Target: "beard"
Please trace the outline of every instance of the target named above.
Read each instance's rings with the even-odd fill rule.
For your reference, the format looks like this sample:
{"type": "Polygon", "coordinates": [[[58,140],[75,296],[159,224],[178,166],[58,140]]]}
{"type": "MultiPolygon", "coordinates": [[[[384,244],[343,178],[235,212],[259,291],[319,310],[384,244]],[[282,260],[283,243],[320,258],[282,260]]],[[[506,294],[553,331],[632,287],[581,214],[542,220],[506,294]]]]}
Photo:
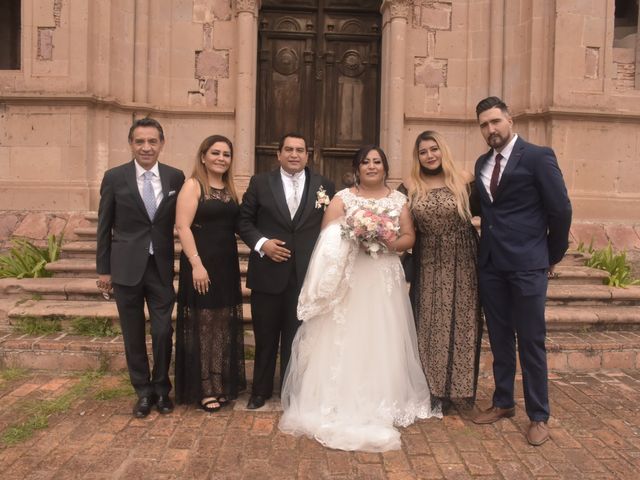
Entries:
{"type": "Polygon", "coordinates": [[[510,141],[510,136],[502,136],[497,133],[492,133],[486,140],[487,144],[494,149],[498,150],[505,146],[510,141]]]}

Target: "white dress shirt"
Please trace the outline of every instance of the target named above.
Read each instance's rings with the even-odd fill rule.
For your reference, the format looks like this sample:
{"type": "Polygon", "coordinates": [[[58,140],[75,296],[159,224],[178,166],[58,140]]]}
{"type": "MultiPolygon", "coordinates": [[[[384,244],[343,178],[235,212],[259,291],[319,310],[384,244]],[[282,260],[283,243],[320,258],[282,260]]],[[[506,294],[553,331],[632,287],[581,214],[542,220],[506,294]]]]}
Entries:
{"type": "MultiPolygon", "coordinates": [[[[297,179],[297,191],[298,197],[302,202],[302,196],[306,180],[306,170],[304,169],[292,175],[286,172],[284,169],[280,168],[280,172],[286,200],[287,198],[287,202],[294,193],[293,177],[297,179]]],[[[254,249],[261,257],[265,254],[261,249],[262,245],[268,240],[266,237],[262,237],[255,245],[254,249]]]]}
{"type": "MultiPolygon", "coordinates": [[[[156,207],[159,205],[163,197],[162,188],[159,172],[158,163],[156,162],[153,167],[149,170],[154,174],[151,178],[151,183],[153,188],[154,194],[156,201],[156,207]]],[[[134,158],[134,162],[136,171],[136,178],[138,189],[142,199],[143,196],[144,173],[148,170],[145,170],[134,158]]]]}
{"type": "Polygon", "coordinates": [[[498,181],[498,185],[500,181],[507,164],[515,143],[519,135],[515,134],[514,135],[510,142],[503,148],[501,152],[498,152],[494,149],[492,155],[485,163],[480,172],[481,180],[491,200],[493,200],[490,190],[490,185],[493,169],[495,165],[495,158],[498,153],[500,153],[503,157],[500,164],[500,171],[498,181]]]}

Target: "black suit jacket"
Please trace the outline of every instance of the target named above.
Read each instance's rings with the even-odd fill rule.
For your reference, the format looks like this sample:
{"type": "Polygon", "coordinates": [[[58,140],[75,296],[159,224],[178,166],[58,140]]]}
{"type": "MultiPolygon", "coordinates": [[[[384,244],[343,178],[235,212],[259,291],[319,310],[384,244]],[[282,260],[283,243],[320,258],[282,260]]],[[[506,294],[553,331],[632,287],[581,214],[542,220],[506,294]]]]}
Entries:
{"type": "Polygon", "coordinates": [[[272,294],[282,293],[287,286],[291,274],[295,271],[298,284],[302,284],[315,243],[319,234],[324,210],[315,206],[318,191],[322,186],[331,198],[335,193],[334,183],[322,176],[311,172],[307,167],[305,188],[299,209],[295,217],[291,219],[286,200],[279,167],[273,171],[253,176],[243,197],[238,220],[238,231],[243,241],[251,248],[247,276],[247,287],[256,291],[272,294]],[[292,257],[284,262],[274,262],[266,256],[261,257],[254,249],[257,242],[263,237],[270,239],[276,238],[285,241],[284,246],[292,251],[292,257]]]}
{"type": "Polygon", "coordinates": [[[493,203],[480,177],[480,170],[492,154],[492,150],[479,157],[475,165],[476,187],[481,209],[481,235],[479,249],[479,267],[485,265],[490,260],[497,269],[505,271],[520,271],[546,268],[559,262],[567,250],[572,211],[564,181],[554,153],[552,149],[531,144],[518,137],[498,186],[493,203]]]}
{"type": "Polygon", "coordinates": [[[150,220],[137,186],[135,165],[133,161],[106,171],[101,185],[98,221],[96,266],[98,274],[110,274],[113,283],[128,286],[137,285],[142,278],[147,264],[149,243],[153,242],[154,255],[160,276],[165,284],[169,284],[173,281],[174,269],[174,233],[176,201],[178,193],[184,182],[184,172],[158,162],[159,173],[162,186],[163,196],[153,220],[150,220]]]}

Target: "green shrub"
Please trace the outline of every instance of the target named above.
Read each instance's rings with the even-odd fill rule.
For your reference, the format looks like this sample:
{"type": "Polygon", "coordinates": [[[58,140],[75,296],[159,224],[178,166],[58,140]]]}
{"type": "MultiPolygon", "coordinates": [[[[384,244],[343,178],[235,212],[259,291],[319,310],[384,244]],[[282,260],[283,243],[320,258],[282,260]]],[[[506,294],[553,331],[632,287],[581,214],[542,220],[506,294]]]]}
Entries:
{"type": "Polygon", "coordinates": [[[590,267],[596,268],[609,272],[609,277],[603,282],[607,285],[617,287],[625,287],[629,285],[633,285],[640,284],[640,280],[634,280],[631,275],[631,269],[626,259],[626,252],[615,253],[610,242],[605,248],[599,250],[595,250],[591,253],[591,257],[587,260],[586,265],[590,267]]]}
{"type": "Polygon", "coordinates": [[[0,255],[0,278],[29,278],[50,277],[52,274],[45,269],[46,264],[57,260],[60,253],[63,236],[62,233],[57,239],[55,235],[48,236],[46,248],[40,248],[36,246],[31,242],[25,239],[16,239],[12,240],[13,246],[6,255],[0,255]]]}

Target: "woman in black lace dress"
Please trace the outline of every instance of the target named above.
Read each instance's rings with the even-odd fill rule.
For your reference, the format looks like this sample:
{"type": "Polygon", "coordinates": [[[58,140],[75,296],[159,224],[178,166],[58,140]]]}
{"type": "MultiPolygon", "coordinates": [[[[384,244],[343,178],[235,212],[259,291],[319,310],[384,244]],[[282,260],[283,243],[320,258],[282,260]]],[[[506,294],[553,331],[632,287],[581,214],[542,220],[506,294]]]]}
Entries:
{"type": "Polygon", "coordinates": [[[175,372],[176,402],[182,404],[197,404],[207,412],[216,412],[246,388],[243,340],[242,303],[235,225],[239,207],[230,168],[233,154],[232,142],[224,136],[214,135],[203,140],[198,151],[192,175],[185,183],[177,199],[176,224],[182,247],[179,276],[175,372]]]}
{"type": "Polygon", "coordinates": [[[445,410],[454,405],[463,413],[471,413],[475,400],[478,374],[482,323],[478,294],[476,264],[477,234],[471,222],[472,214],[476,214],[475,198],[469,197],[473,177],[470,173],[459,170],[453,161],[450,150],[441,134],[434,131],[424,131],[416,138],[411,176],[407,184],[411,210],[416,230],[416,242],[413,250],[414,272],[411,293],[417,332],[419,352],[432,395],[441,400],[445,410]]]}

